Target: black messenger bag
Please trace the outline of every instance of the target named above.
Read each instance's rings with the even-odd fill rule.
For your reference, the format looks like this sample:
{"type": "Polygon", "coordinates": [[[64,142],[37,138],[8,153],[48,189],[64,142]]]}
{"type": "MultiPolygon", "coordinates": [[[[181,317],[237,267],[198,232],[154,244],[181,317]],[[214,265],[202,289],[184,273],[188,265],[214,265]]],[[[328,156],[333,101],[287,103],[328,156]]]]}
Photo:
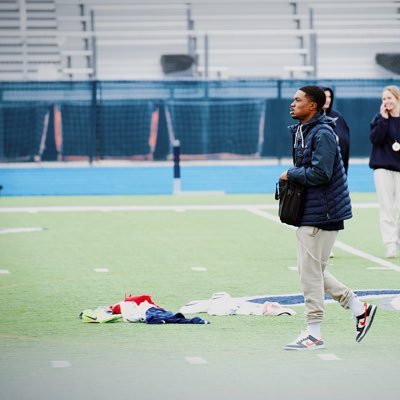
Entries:
{"type": "Polygon", "coordinates": [[[289,225],[298,226],[300,222],[304,210],[305,196],[305,186],[286,180],[278,180],[280,181],[276,184],[275,199],[279,201],[279,217],[281,222],[285,223],[289,225]]]}

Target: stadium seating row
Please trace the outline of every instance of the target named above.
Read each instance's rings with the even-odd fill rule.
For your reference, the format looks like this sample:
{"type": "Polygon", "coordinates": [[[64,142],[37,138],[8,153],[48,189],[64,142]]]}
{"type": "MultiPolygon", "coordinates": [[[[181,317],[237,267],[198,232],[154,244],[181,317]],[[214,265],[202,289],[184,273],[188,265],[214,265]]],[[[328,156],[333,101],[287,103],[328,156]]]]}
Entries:
{"type": "Polygon", "coordinates": [[[333,78],[385,78],[393,76],[393,72],[387,71],[375,62],[375,54],[396,52],[400,27],[400,1],[357,0],[333,2],[325,0],[250,0],[245,2],[237,0],[193,0],[189,3],[182,0],[168,1],[119,0],[115,3],[103,0],[2,0],[0,7],[1,34],[0,39],[0,80],[21,79],[156,79],[165,78],[160,65],[160,59],[163,54],[186,54],[193,57],[194,64],[186,76],[221,78],[257,77],[270,78],[304,77],[333,78]]]}

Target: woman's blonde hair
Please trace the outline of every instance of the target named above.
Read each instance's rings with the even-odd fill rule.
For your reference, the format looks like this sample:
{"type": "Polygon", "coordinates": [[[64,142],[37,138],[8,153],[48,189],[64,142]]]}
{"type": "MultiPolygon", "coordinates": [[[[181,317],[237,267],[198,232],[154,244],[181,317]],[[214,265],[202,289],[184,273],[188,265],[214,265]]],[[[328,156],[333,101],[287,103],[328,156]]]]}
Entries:
{"type": "Polygon", "coordinates": [[[383,91],[390,91],[392,94],[396,99],[396,100],[400,101],[400,90],[398,86],[394,85],[389,85],[384,88],[383,91]]]}

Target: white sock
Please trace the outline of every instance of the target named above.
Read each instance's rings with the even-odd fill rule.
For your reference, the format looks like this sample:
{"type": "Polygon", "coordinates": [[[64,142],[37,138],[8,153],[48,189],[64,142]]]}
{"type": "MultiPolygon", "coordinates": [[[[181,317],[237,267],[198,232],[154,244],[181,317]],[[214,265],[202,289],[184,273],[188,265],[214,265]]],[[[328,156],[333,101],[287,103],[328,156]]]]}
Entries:
{"type": "Polygon", "coordinates": [[[352,312],[355,317],[356,317],[364,313],[365,310],[364,303],[360,301],[357,297],[353,297],[350,302],[349,304],[349,308],[352,312]]]}
{"type": "Polygon", "coordinates": [[[321,337],[321,331],[320,327],[321,323],[317,322],[315,323],[311,323],[307,324],[307,332],[311,335],[318,339],[322,338],[321,337]]]}

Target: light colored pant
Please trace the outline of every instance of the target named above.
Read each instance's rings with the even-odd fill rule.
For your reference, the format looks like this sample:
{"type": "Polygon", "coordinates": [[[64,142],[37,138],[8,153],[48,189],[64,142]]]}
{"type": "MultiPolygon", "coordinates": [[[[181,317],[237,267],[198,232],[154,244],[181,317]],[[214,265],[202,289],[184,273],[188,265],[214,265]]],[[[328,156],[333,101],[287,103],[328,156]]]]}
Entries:
{"type": "Polygon", "coordinates": [[[327,264],[333,245],[338,234],[338,231],[326,231],[315,227],[306,226],[298,228],[296,233],[297,239],[297,248],[298,270],[300,276],[300,280],[305,300],[305,317],[306,323],[322,322],[324,315],[324,299],[325,293],[329,295],[335,300],[339,302],[342,307],[348,309],[351,300],[355,295],[353,291],[340,282],[331,274],[326,269],[327,264]]]}
{"type": "Polygon", "coordinates": [[[379,205],[379,213],[381,233],[383,242],[386,246],[396,245],[395,244],[400,241],[400,172],[392,171],[384,169],[376,169],[374,172],[374,177],[375,187],[377,192],[379,205]]]}

